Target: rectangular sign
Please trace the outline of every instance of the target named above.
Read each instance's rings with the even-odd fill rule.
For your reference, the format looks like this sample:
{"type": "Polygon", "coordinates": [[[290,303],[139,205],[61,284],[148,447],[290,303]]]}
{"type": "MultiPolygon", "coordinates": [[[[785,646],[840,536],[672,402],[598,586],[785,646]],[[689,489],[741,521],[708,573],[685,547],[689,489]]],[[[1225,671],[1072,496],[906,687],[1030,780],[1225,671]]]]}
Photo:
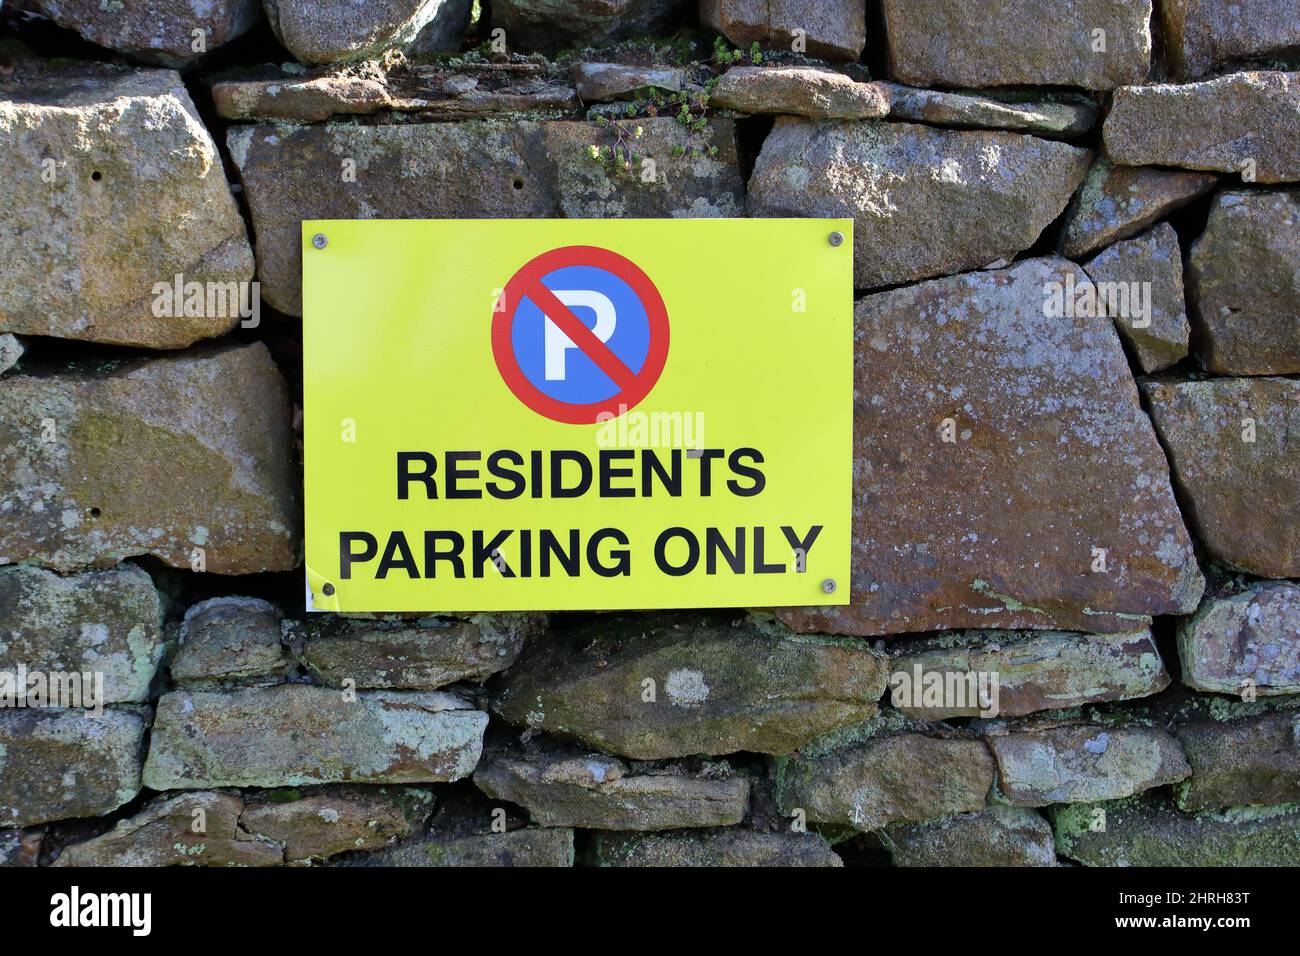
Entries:
{"type": "Polygon", "coordinates": [[[850,571],[853,371],[852,221],[848,219],[629,220],[305,221],[303,231],[306,560],[313,609],[356,612],[612,609],[848,604],[850,571]]]}

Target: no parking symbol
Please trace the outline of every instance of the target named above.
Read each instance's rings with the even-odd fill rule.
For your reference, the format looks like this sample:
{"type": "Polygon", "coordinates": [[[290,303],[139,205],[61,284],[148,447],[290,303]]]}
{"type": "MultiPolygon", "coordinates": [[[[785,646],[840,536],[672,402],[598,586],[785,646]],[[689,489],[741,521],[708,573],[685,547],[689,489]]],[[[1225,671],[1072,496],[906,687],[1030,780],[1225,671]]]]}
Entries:
{"type": "Polygon", "coordinates": [[[501,376],[514,395],[528,407],[547,418],[570,424],[589,424],[628,412],[647,396],[661,375],[668,355],[669,325],[663,298],[650,278],[630,260],[609,250],[592,246],[566,246],[535,256],[515,273],[503,289],[504,306],[495,316],[492,329],[492,352],[501,376]]]}

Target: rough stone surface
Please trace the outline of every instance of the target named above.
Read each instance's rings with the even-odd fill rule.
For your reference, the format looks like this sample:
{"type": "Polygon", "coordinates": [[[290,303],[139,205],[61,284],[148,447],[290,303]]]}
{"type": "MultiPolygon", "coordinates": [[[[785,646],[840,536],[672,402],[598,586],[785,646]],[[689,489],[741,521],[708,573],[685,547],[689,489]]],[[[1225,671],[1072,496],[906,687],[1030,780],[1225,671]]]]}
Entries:
{"type": "Polygon", "coordinates": [[[705,132],[689,134],[675,118],[661,117],[635,121],[644,133],[635,141],[639,154],[656,161],[656,182],[644,183],[636,169],[612,178],[595,160],[585,157],[590,145],[608,144],[611,134],[589,123],[559,121],[541,124],[544,153],[555,162],[554,184],[559,216],[570,218],[709,218],[742,216],[744,205],[744,184],[739,172],[734,123],[725,119],[711,119],[705,132]],[[672,154],[677,148],[687,152],[678,158],[672,154]]]}
{"type": "Polygon", "coordinates": [[[982,809],[986,804],[993,778],[993,761],[985,744],[977,739],[883,730],[859,742],[824,753],[796,754],[778,765],[777,795],[780,811],[787,816],[802,808],[808,821],[849,827],[862,831],[875,831],[892,824],[921,822],[982,809]]]}
{"type": "Polygon", "coordinates": [[[504,114],[525,118],[577,116],[579,103],[575,90],[567,84],[552,82],[541,64],[524,63],[482,64],[467,72],[399,61],[391,64],[348,64],[306,73],[282,67],[240,71],[212,84],[212,98],[218,114],[228,119],[314,123],[336,116],[380,114],[382,120],[413,113],[423,120],[461,120],[504,114]]]}
{"type": "Polygon", "coordinates": [[[748,185],[747,214],[754,216],[797,217],[854,217],[855,287],[872,288],[980,267],[1027,249],[1060,213],[1087,170],[1089,151],[1060,143],[1007,132],[942,130],[908,123],[841,123],[782,117],[765,140],[748,185]],[[935,242],[933,222],[944,222],[944,242],[935,242]]]}
{"type": "Polygon", "coordinates": [[[408,835],[428,814],[432,801],[428,791],[344,786],[325,788],[304,797],[294,792],[272,791],[272,802],[248,804],[235,794],[205,791],[158,797],[136,815],[121,821],[104,835],[67,847],[53,864],[59,866],[156,866],[179,865],[230,866],[265,866],[326,858],[345,851],[379,848],[408,835]]]}
{"type": "Polygon", "coordinates": [[[822,733],[873,717],[885,685],[885,659],[861,643],[818,637],[799,637],[744,621],[729,625],[684,615],[650,619],[605,619],[569,636],[552,635],[537,645],[506,673],[492,698],[491,709],[507,722],[574,738],[606,752],[645,760],[700,754],[719,755],[742,751],[783,754],[822,733]],[[652,696],[643,682],[653,681],[652,696]]]}
{"type": "Polygon", "coordinates": [[[410,783],[452,781],[469,775],[479,758],[487,717],[449,693],[378,691],[356,693],[353,701],[340,691],[303,685],[283,685],[278,687],[236,690],[228,693],[175,691],[160,698],[144,774],[145,785],[157,790],[244,786],[273,787],[344,781],[358,783],[410,783]],[[257,749],[247,746],[250,738],[260,741],[257,749]]]}
{"type": "Polygon", "coordinates": [[[177,73],[165,70],[125,70],[91,65],[44,69],[21,61],[11,74],[0,78],[0,166],[24,173],[4,177],[0,202],[6,212],[6,228],[0,232],[0,331],[157,348],[177,348],[230,330],[241,321],[239,283],[252,280],[253,264],[244,224],[229,189],[217,151],[177,73]],[[185,316],[185,308],[159,301],[155,285],[173,289],[176,276],[236,293],[209,305],[206,286],[201,316],[185,316]]]}
{"type": "Polygon", "coordinates": [[[29,830],[6,829],[0,831],[0,868],[36,867],[44,836],[44,829],[37,828],[29,830]]]}
{"type": "Polygon", "coordinates": [[[36,0],[36,6],[59,25],[74,30],[87,40],[142,61],[180,68],[246,32],[261,16],[260,0],[214,0],[200,4],[187,0],[160,0],[115,4],[97,0],[36,0]],[[204,31],[200,48],[196,51],[195,29],[204,31]]]}
{"type": "Polygon", "coordinates": [[[1201,380],[1197,381],[1149,381],[1141,384],[1156,427],[1169,456],[1175,481],[1180,488],[1189,521],[1211,554],[1233,567],[1264,577],[1300,577],[1300,527],[1294,519],[1300,512],[1300,410],[1300,381],[1278,378],[1201,380]]]}
{"type": "Polygon", "coordinates": [[[470,27],[474,6],[474,0],[441,0],[437,10],[406,49],[408,53],[416,55],[456,53],[461,49],[470,27]]]}
{"type": "Polygon", "coordinates": [[[347,861],[349,865],[401,867],[571,867],[574,861],[574,830],[564,828],[546,829],[526,828],[499,833],[475,835],[445,839],[436,837],[428,840],[407,843],[354,860],[347,861]]]}
{"type": "Polygon", "coordinates": [[[671,26],[683,4],[682,0],[576,0],[494,0],[492,7],[492,24],[505,30],[506,43],[509,47],[553,54],[563,49],[599,45],[639,35],[671,32],[671,26]]]}
{"type": "Polygon", "coordinates": [[[1296,114],[1300,106],[1300,73],[1273,72],[1241,72],[1197,83],[1122,87],[1114,92],[1112,107],[1103,126],[1104,151],[1112,160],[1123,165],[1160,165],[1251,175],[1258,184],[1300,181],[1300,140],[1294,135],[1296,114]]]}
{"type": "Polygon", "coordinates": [[[908,84],[981,87],[1032,84],[1072,86],[1101,90],[1142,82],[1148,74],[1151,56],[1151,0],[990,0],[975,9],[960,0],[882,0],[891,75],[908,84]],[[1096,30],[1104,30],[1105,50],[1098,50],[1096,30]]]}
{"type": "Polygon", "coordinates": [[[105,815],[133,799],[140,790],[142,749],[146,721],[132,711],[111,709],[96,717],[77,710],[32,709],[0,710],[0,827],[23,827],[54,820],[105,815]]]}
{"type": "Polygon", "coordinates": [[[823,838],[815,834],[761,833],[735,828],[723,828],[676,833],[642,834],[599,833],[593,836],[590,852],[590,865],[609,867],[838,867],[843,863],[823,838]]]}
{"type": "Polygon", "coordinates": [[[572,66],[571,75],[578,94],[584,102],[601,102],[622,98],[636,90],[655,88],[672,92],[677,92],[687,89],[690,84],[687,71],[681,68],[658,66],[641,66],[612,63],[579,62],[572,66]]]}
{"type": "Polygon", "coordinates": [[[1221,63],[1278,55],[1294,54],[1300,46],[1300,22],[1292,0],[1236,0],[1232,3],[1224,3],[1219,0],[1161,0],[1158,6],[1164,29],[1166,49],[1175,75],[1186,78],[1200,77],[1221,63]]]}
{"type": "Polygon", "coordinates": [[[1069,724],[1049,728],[989,734],[987,740],[997,763],[1000,790],[1014,805],[1033,806],[1117,799],[1183,779],[1191,772],[1177,739],[1162,730],[1140,727],[1125,728],[1086,724],[1069,724]]]}
{"type": "Polygon", "coordinates": [[[644,131],[637,148],[667,174],[644,184],[638,175],[613,177],[585,154],[589,146],[605,143],[606,131],[588,122],[426,124],[402,126],[264,126],[231,128],[227,140],[245,188],[257,238],[258,272],[265,300],[291,315],[301,313],[301,220],[308,218],[385,218],[708,217],[739,215],[744,200],[731,121],[714,120],[706,134],[690,134],[670,116],[636,121],[644,131]],[[356,158],[356,182],[344,183],[339,175],[340,157],[356,158]],[[702,157],[671,155],[676,146],[703,149],[702,157]],[[709,146],[718,146],[717,156],[706,155],[709,146]]]}
{"type": "Polygon", "coordinates": [[[732,67],[717,81],[710,98],[710,105],[752,114],[772,113],[820,118],[853,120],[881,118],[890,112],[889,94],[881,84],[860,82],[832,70],[810,67],[732,67]]]}
{"type": "Polygon", "coordinates": [[[1044,317],[1050,283],[1088,284],[1083,272],[1063,259],[1028,260],[1008,269],[951,277],[865,297],[856,308],[855,467],[852,603],[846,607],[786,609],[779,616],[797,630],[868,635],[964,627],[1130,631],[1152,615],[1189,613],[1198,603],[1204,584],[1170,486],[1166,461],[1139,400],[1119,341],[1107,317],[1044,317]],[[1096,571],[1096,547],[1105,550],[1105,571],[1096,571]]]}
{"type": "Polygon", "coordinates": [[[961,814],[931,823],[888,826],[880,836],[896,867],[1035,867],[1056,865],[1053,830],[1044,817],[1030,809],[995,803],[975,813],[961,814]]]}
{"type": "Polygon", "coordinates": [[[1084,181],[1066,213],[1066,225],[1061,246],[1063,254],[1072,258],[1088,256],[1118,240],[1135,236],[1157,221],[1212,188],[1218,180],[1211,174],[1180,172],[1144,167],[1119,166],[1099,156],[1090,168],[1084,181]]]}
{"type": "Polygon", "coordinates": [[[312,616],[291,626],[296,658],[319,683],[342,687],[344,681],[354,681],[354,687],[431,690],[462,680],[480,681],[513,665],[527,641],[539,638],[546,619],[542,615],[482,614],[468,619],[436,618],[381,620],[348,619],[329,616],[312,616]]]}
{"type": "Polygon", "coordinates": [[[440,29],[454,30],[469,25],[469,5],[461,0],[368,0],[364,3],[318,3],[307,0],[263,0],[269,22],[277,37],[299,62],[310,64],[321,64],[344,60],[357,60],[378,55],[386,50],[411,44],[430,24],[440,17],[449,23],[440,29]]]}
{"type": "Polygon", "coordinates": [[[1197,353],[1204,369],[1222,375],[1274,375],[1300,372],[1300,190],[1276,192],[1228,191],[1216,195],[1203,235],[1193,243],[1189,260],[1188,280],[1191,306],[1199,338],[1197,353]]]}
{"type": "Polygon", "coordinates": [[[603,830],[660,830],[676,828],[725,826],[741,822],[748,808],[749,782],[746,776],[690,773],[674,768],[643,771],[635,770],[622,761],[599,754],[563,753],[516,753],[507,751],[487,754],[474,773],[474,783],[489,797],[525,806],[534,824],[549,827],[578,827],[603,830]]]}
{"type": "Polygon", "coordinates": [[[1190,815],[1181,813],[1165,800],[1157,798],[1135,798],[1107,803],[1070,805],[1052,809],[1058,854],[1089,866],[1196,867],[1219,866],[1293,866],[1300,853],[1300,809],[1287,807],[1265,808],[1233,808],[1190,815]],[[1093,826],[1103,812],[1105,829],[1093,826]]]}
{"type": "Polygon", "coordinates": [[[957,128],[998,129],[1061,136],[1075,136],[1088,132],[1095,122],[1097,110],[1095,105],[1072,102],[1002,100],[983,95],[940,90],[920,89],[900,84],[886,83],[881,85],[889,96],[889,115],[893,118],[957,128]]]}
{"type": "Polygon", "coordinates": [[[92,704],[146,701],[153,678],[166,649],[161,599],[149,575],[138,567],[126,563],[113,569],[63,577],[32,566],[0,567],[0,672],[15,673],[20,664],[30,672],[99,675],[83,686],[83,694],[93,695],[92,704]],[[102,678],[102,699],[97,683],[102,678]]]}
{"type": "Polygon", "coordinates": [[[1142,370],[1151,373],[1167,368],[1187,356],[1190,330],[1184,303],[1182,254],[1177,234],[1169,223],[1162,223],[1137,238],[1117,242],[1083,265],[1084,270],[1098,290],[1097,302],[1114,321],[1116,329],[1135,355],[1142,370]]]}
{"type": "Polygon", "coordinates": [[[114,828],[101,836],[67,847],[53,865],[67,867],[200,865],[207,866],[269,866],[284,863],[284,853],[279,845],[241,829],[239,818],[244,805],[237,796],[214,792],[201,792],[178,796],[156,798],[139,813],[118,822],[114,828]]]}
{"type": "Polygon", "coordinates": [[[911,716],[939,720],[981,714],[980,704],[965,707],[902,699],[900,674],[909,677],[908,689],[917,688],[914,676],[919,665],[921,675],[941,674],[947,687],[950,675],[997,675],[997,713],[986,716],[1017,717],[1038,711],[1069,708],[1092,702],[1133,699],[1158,693],[1169,685],[1170,679],[1151,632],[1145,629],[1127,633],[1104,635],[1057,631],[965,631],[946,638],[896,645],[891,686],[893,704],[911,716]]]}
{"type": "MultiPolygon", "coordinates": [[[[434,799],[428,790],[386,787],[336,786],[322,788],[287,801],[273,800],[247,806],[240,819],[241,829],[282,846],[286,861],[319,860],[347,851],[376,849],[409,836],[427,820],[434,799]]],[[[297,797],[291,790],[288,796],[297,797]]]]}
{"type": "Polygon", "coordinates": [[[537,175],[533,165],[544,162],[535,149],[539,137],[534,124],[483,124],[425,124],[409,126],[274,126],[232,127],[227,136],[231,154],[239,169],[253,221],[259,275],[264,299],[282,312],[301,314],[301,220],[311,218],[542,218],[555,208],[554,188],[548,177],[537,175]],[[356,182],[343,183],[339,174],[341,156],[356,159],[356,182]]]}
{"type": "Polygon", "coordinates": [[[864,4],[850,0],[700,0],[700,21],[705,28],[721,34],[738,46],[747,49],[755,42],[764,47],[789,50],[828,60],[858,60],[866,44],[866,20],[864,4]]]}
{"type": "Polygon", "coordinates": [[[225,574],[291,569],[298,564],[298,513],[290,460],[288,399],[283,381],[264,344],[256,343],[120,365],[100,374],[10,375],[0,380],[0,564],[34,559],[61,572],[111,565],[129,556],[151,554],[174,566],[225,574]]]}
{"type": "Polygon", "coordinates": [[[15,336],[9,333],[0,334],[0,375],[11,369],[18,363],[25,351],[23,343],[15,336]]]}
{"type": "Polygon", "coordinates": [[[1300,711],[1289,710],[1231,721],[1195,721],[1174,729],[1183,747],[1193,775],[1176,790],[1179,809],[1190,811],[1255,804],[1274,805],[1300,802],[1300,711]]]}
{"type": "Polygon", "coordinates": [[[327,74],[323,76],[294,77],[277,75],[274,79],[227,79],[212,84],[212,97],[218,115],[231,120],[278,120],[302,123],[320,122],[336,115],[364,115],[395,108],[396,103],[383,77],[327,74]]]}
{"type": "Polygon", "coordinates": [[[1259,696],[1300,694],[1300,585],[1284,582],[1273,584],[1257,584],[1229,597],[1207,598],[1194,616],[1179,623],[1178,644],[1182,682],[1197,690],[1238,695],[1248,688],[1259,696]]]}
{"type": "Polygon", "coordinates": [[[282,611],[264,600],[244,597],[218,597],[199,602],[188,609],[181,624],[178,647],[170,665],[171,678],[179,684],[191,687],[206,685],[276,683],[285,676],[290,662],[281,641],[282,611]]]}

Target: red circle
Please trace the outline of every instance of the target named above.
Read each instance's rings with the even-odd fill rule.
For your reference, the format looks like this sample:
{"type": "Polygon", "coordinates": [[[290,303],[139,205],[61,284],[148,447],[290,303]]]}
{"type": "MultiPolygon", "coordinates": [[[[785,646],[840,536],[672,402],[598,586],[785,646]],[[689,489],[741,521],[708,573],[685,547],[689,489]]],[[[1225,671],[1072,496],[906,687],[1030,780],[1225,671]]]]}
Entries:
{"type": "Polygon", "coordinates": [[[492,325],[492,345],[495,362],[503,379],[514,395],[529,408],[550,419],[569,424],[594,424],[603,414],[617,417],[639,404],[655,385],[666,363],[669,340],[668,316],[662,297],[653,283],[640,268],[623,256],[606,249],[590,246],[566,246],[540,254],[522,266],[504,287],[506,310],[495,313],[492,325]],[[527,295],[524,289],[557,269],[577,265],[595,266],[613,274],[628,284],[644,306],[649,324],[649,348],[642,368],[634,374],[635,383],[606,400],[583,404],[562,402],[543,393],[522,372],[512,346],[511,334],[516,308],[527,295]]]}

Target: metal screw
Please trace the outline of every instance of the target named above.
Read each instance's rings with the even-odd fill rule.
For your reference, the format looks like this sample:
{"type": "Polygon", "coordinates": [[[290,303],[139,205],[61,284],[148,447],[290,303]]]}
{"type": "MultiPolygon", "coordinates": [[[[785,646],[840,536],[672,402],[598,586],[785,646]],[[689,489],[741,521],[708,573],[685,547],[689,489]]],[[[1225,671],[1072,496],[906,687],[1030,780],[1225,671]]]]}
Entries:
{"type": "Polygon", "coordinates": [[[841,232],[835,231],[829,235],[828,240],[831,246],[836,247],[840,246],[844,242],[844,237],[841,232]]]}
{"type": "Polygon", "coordinates": [[[322,233],[318,233],[313,236],[312,241],[313,246],[318,249],[322,249],[326,247],[328,241],[326,236],[322,233]]]}
{"type": "Polygon", "coordinates": [[[822,581],[822,590],[827,594],[833,594],[837,589],[837,584],[835,580],[829,578],[822,581]]]}
{"type": "Polygon", "coordinates": [[[331,583],[325,583],[322,587],[322,593],[326,596],[332,596],[335,591],[334,585],[331,583]]]}

